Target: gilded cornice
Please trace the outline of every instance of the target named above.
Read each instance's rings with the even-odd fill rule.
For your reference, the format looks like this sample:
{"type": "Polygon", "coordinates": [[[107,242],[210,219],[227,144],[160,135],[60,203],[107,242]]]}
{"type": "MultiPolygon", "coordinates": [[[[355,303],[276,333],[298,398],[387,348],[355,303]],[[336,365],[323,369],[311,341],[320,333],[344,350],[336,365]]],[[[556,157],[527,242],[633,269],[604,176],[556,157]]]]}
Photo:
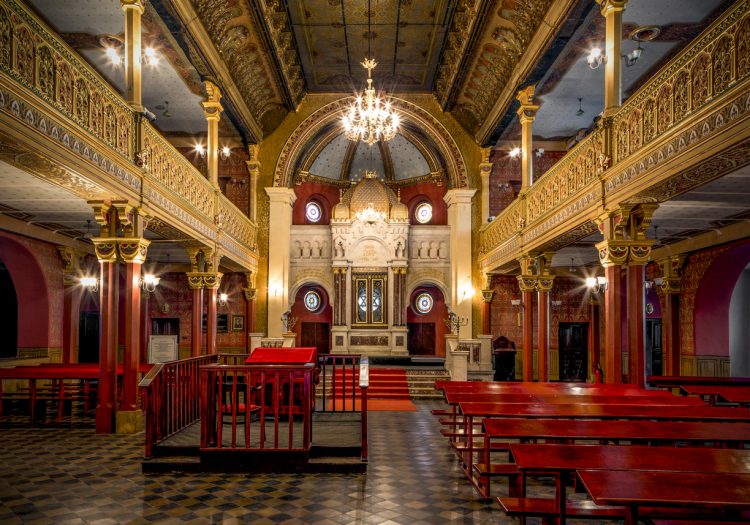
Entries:
{"type": "Polygon", "coordinates": [[[198,0],[190,1],[166,0],[176,14],[192,41],[192,52],[203,57],[216,81],[222,88],[234,112],[251,135],[251,141],[258,142],[274,128],[290,108],[275,75],[247,2],[230,3],[217,0],[198,0]]]}

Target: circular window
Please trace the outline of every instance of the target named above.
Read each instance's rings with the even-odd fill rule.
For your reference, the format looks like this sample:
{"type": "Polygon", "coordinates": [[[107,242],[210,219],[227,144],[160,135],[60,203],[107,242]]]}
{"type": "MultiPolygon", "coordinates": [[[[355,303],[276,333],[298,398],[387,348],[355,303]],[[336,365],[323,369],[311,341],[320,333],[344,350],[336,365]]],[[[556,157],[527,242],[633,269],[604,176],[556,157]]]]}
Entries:
{"type": "Polygon", "coordinates": [[[304,304],[308,311],[314,312],[318,311],[321,305],[321,299],[319,294],[315,291],[310,290],[306,293],[304,297],[304,304]]]}
{"type": "Polygon", "coordinates": [[[433,306],[433,299],[430,294],[425,292],[426,293],[420,293],[416,298],[415,303],[415,307],[417,311],[421,314],[427,314],[432,310],[433,306]]]}
{"type": "Polygon", "coordinates": [[[322,210],[319,204],[315,201],[311,201],[307,203],[305,211],[307,220],[312,223],[316,223],[320,221],[322,217],[322,210]]]}
{"type": "Polygon", "coordinates": [[[415,220],[421,224],[429,223],[432,217],[432,205],[426,202],[423,202],[418,205],[415,210],[415,220]]]}

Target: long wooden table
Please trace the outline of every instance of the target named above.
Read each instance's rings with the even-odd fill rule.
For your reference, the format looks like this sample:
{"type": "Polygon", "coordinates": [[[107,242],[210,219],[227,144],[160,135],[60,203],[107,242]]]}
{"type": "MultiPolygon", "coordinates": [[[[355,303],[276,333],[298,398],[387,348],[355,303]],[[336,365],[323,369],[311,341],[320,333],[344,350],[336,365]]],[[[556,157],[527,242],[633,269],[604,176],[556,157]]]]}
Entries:
{"type": "Polygon", "coordinates": [[[562,525],[565,521],[567,499],[566,492],[566,484],[571,474],[578,470],[659,470],[675,472],[696,472],[750,474],[750,451],[722,449],[702,448],[686,450],[673,448],[632,446],[624,447],[598,445],[511,444],[510,449],[511,458],[521,472],[519,492],[522,498],[526,496],[526,479],[531,471],[534,475],[551,475],[555,477],[556,494],[555,499],[562,525]]]}
{"type": "Polygon", "coordinates": [[[577,475],[582,485],[597,504],[625,506],[625,525],[637,525],[640,509],[645,506],[666,506],[680,508],[695,509],[697,515],[707,506],[736,512],[750,509],[750,474],[691,472],[636,471],[610,470],[578,470],[577,475]]]}
{"type": "Polygon", "coordinates": [[[750,383],[746,386],[701,385],[686,385],[679,387],[682,393],[689,396],[697,396],[701,398],[709,398],[710,404],[715,405],[719,399],[727,402],[740,404],[742,406],[746,406],[750,405],[750,383]]]}

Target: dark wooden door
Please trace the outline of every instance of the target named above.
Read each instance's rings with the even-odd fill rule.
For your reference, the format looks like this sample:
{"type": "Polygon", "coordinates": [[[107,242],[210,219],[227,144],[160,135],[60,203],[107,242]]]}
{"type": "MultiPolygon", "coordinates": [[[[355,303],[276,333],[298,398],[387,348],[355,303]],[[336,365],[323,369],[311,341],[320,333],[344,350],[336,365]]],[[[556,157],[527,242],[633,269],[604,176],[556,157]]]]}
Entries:
{"type": "Polygon", "coordinates": [[[301,346],[306,347],[316,347],[318,354],[328,354],[330,351],[330,323],[301,322],[301,346]]]}
{"type": "Polygon", "coordinates": [[[662,324],[661,319],[646,319],[646,333],[645,337],[646,357],[646,375],[662,375],[663,369],[662,334],[662,324]]]}
{"type": "Polygon", "coordinates": [[[435,348],[436,338],[435,323],[408,323],[408,351],[410,355],[435,355],[435,348]]]}
{"type": "Polygon", "coordinates": [[[79,346],[78,359],[80,363],[99,363],[99,312],[81,312],[79,320],[79,346]]]}
{"type": "Polygon", "coordinates": [[[588,365],[587,333],[588,329],[588,323],[559,323],[558,337],[559,349],[559,377],[560,381],[585,381],[587,377],[588,365]]]}

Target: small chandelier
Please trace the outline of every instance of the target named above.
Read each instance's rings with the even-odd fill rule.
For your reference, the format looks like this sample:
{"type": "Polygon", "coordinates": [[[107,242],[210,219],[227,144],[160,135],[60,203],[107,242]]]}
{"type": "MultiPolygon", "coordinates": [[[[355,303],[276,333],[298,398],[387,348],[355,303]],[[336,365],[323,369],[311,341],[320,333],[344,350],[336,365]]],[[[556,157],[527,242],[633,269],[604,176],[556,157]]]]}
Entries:
{"type": "Polygon", "coordinates": [[[393,138],[398,131],[399,115],[392,109],[390,101],[380,97],[372,86],[371,72],[377,65],[374,59],[364,59],[361,64],[368,72],[367,86],[363,95],[359,95],[342,119],[345,134],[348,139],[355,141],[361,140],[371,145],[381,140],[387,141],[393,138]]]}

